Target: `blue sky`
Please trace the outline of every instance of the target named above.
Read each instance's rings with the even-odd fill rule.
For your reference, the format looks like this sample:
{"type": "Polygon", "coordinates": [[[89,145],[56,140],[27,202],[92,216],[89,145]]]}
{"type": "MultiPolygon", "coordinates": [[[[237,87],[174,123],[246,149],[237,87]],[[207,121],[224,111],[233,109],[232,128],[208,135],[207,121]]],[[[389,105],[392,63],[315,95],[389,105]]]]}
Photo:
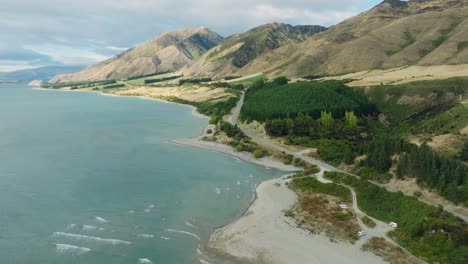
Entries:
{"type": "Polygon", "coordinates": [[[0,0],[0,72],[49,65],[86,65],[98,62],[115,55],[128,48],[143,42],[161,33],[175,29],[205,26],[224,36],[245,31],[261,24],[272,22],[281,22],[293,24],[314,24],[330,26],[375,6],[381,0],[237,0],[233,1],[207,0],[79,0],[0,0]]]}

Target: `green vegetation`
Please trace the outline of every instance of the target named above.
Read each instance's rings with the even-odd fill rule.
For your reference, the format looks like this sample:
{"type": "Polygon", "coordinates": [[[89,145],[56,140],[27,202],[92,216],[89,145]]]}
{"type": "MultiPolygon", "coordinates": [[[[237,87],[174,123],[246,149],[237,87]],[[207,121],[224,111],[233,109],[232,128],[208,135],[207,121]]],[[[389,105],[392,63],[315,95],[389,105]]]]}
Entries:
{"type": "Polygon", "coordinates": [[[255,149],[253,152],[254,157],[257,159],[264,157],[264,155],[263,151],[259,149],[255,149]]]}
{"type": "Polygon", "coordinates": [[[360,175],[361,178],[366,179],[377,182],[378,183],[385,184],[389,182],[393,177],[390,173],[382,173],[377,170],[377,169],[369,167],[362,167],[357,170],[357,174],[360,175]]]}
{"type": "Polygon", "coordinates": [[[399,192],[389,192],[382,188],[370,183],[366,180],[357,178],[349,175],[333,172],[328,172],[325,177],[337,183],[343,183],[351,187],[356,191],[359,207],[369,215],[385,222],[393,221],[398,223],[399,227],[389,234],[401,245],[409,250],[416,255],[422,257],[430,262],[449,263],[466,263],[467,259],[468,245],[466,240],[468,236],[468,226],[464,221],[441,209],[424,203],[419,201],[414,197],[406,196],[399,192]]]}
{"type": "Polygon", "coordinates": [[[104,85],[114,84],[117,82],[114,80],[104,80],[100,81],[87,81],[73,82],[53,83],[45,83],[41,86],[44,88],[56,89],[69,87],[75,89],[87,88],[95,86],[104,85]]]}
{"type": "Polygon", "coordinates": [[[410,132],[415,133],[430,134],[439,135],[449,133],[455,133],[464,127],[468,125],[468,112],[464,106],[460,104],[456,104],[456,105],[449,109],[445,111],[438,113],[429,113],[424,116],[417,124],[410,128],[410,132]]]}
{"type": "Polygon", "coordinates": [[[459,42],[457,48],[459,53],[460,52],[464,50],[464,49],[468,48],[468,41],[461,41],[463,42],[459,42]]]}
{"type": "Polygon", "coordinates": [[[464,145],[463,146],[460,151],[459,156],[462,161],[467,162],[468,162],[468,141],[465,141],[464,145]]]}
{"type": "Polygon", "coordinates": [[[262,74],[259,74],[259,75],[249,78],[241,80],[231,82],[231,84],[240,84],[253,83],[266,80],[266,75],[262,74]]]}
{"type": "Polygon", "coordinates": [[[115,84],[114,84],[103,86],[102,89],[110,89],[121,88],[125,87],[125,84],[119,83],[115,84]]]}
{"type": "Polygon", "coordinates": [[[461,202],[468,206],[468,167],[460,161],[448,158],[442,155],[435,153],[424,143],[422,146],[418,147],[414,145],[410,145],[408,149],[400,153],[397,171],[399,177],[409,176],[416,177],[418,183],[438,191],[442,195],[447,197],[451,201],[457,204],[461,202]]]}
{"type": "Polygon", "coordinates": [[[340,199],[345,202],[351,202],[352,200],[351,194],[349,190],[345,187],[335,184],[326,184],[319,182],[316,178],[312,177],[299,177],[293,179],[292,183],[294,187],[302,191],[306,191],[310,192],[321,193],[334,196],[340,199]]]}
{"type": "Polygon", "coordinates": [[[160,72],[151,74],[147,74],[143,75],[134,76],[127,78],[128,82],[130,80],[142,79],[147,77],[151,77],[165,74],[170,73],[170,71],[164,71],[160,72]]]}
{"type": "Polygon", "coordinates": [[[373,228],[376,226],[376,223],[371,219],[367,216],[363,216],[361,219],[364,224],[368,227],[373,228]]]}
{"type": "Polygon", "coordinates": [[[425,81],[420,81],[395,85],[383,85],[372,87],[372,89],[360,88],[355,88],[362,91],[366,90],[366,94],[372,102],[376,104],[379,111],[385,114],[389,121],[396,124],[406,120],[413,125],[417,121],[427,116],[429,117],[453,106],[457,101],[459,95],[464,95],[468,89],[468,78],[450,78],[452,79],[425,81]]]}
{"type": "Polygon", "coordinates": [[[221,82],[217,81],[219,82],[214,82],[210,84],[210,87],[219,88],[228,88],[236,90],[240,90],[241,91],[245,89],[245,86],[242,84],[234,84],[225,82],[221,82]]]}
{"type": "Polygon", "coordinates": [[[183,76],[181,75],[173,75],[175,76],[170,76],[158,78],[150,79],[146,79],[144,80],[144,84],[149,84],[161,82],[177,79],[183,76]]]}
{"type": "Polygon", "coordinates": [[[275,82],[264,83],[260,82],[255,83],[246,93],[246,100],[242,109],[241,114],[242,120],[249,121],[253,120],[264,121],[279,118],[296,117],[300,113],[309,115],[315,119],[319,118],[323,110],[331,114],[336,118],[341,118],[345,116],[346,111],[352,111],[358,115],[374,113],[375,109],[364,95],[359,93],[339,82],[331,81],[325,82],[299,82],[281,85],[275,82]]]}
{"type": "Polygon", "coordinates": [[[196,107],[198,112],[205,115],[212,116],[213,121],[209,120],[213,124],[215,124],[222,120],[222,117],[230,113],[231,109],[235,107],[236,104],[239,99],[238,97],[230,97],[229,99],[222,101],[217,101],[195,102],[182,99],[175,97],[170,97],[166,98],[163,98],[167,100],[178,103],[191,105],[196,107]]]}
{"type": "Polygon", "coordinates": [[[168,71],[164,71],[166,72],[162,72],[154,74],[135,76],[127,79],[125,82],[131,85],[138,86],[143,86],[146,84],[148,84],[144,81],[153,79],[160,80],[168,78],[167,81],[169,80],[176,79],[182,77],[182,75],[176,75],[175,73],[168,71]],[[177,78],[174,77],[177,76],[177,78]]]}
{"type": "Polygon", "coordinates": [[[209,77],[205,77],[203,78],[197,78],[183,79],[179,80],[179,86],[181,86],[185,84],[186,83],[197,84],[207,82],[209,82],[213,80],[209,77]]]}

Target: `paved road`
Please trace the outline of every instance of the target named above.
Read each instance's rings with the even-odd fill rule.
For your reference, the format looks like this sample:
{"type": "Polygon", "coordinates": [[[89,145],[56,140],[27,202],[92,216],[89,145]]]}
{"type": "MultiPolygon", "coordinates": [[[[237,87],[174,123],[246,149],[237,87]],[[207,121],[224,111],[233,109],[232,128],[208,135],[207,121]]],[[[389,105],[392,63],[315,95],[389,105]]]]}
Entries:
{"type": "Polygon", "coordinates": [[[240,113],[244,100],[245,96],[245,92],[242,92],[242,93],[241,97],[237,103],[235,109],[234,107],[233,114],[228,118],[228,122],[232,124],[233,125],[237,124],[238,122],[239,117],[240,113]]]}

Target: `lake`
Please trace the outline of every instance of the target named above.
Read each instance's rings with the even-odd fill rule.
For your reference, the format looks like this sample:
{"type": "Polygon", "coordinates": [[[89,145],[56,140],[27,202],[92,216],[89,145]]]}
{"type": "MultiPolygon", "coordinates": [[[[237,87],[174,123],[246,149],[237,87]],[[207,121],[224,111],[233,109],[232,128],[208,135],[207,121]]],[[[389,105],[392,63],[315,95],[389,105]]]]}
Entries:
{"type": "Polygon", "coordinates": [[[35,90],[23,84],[0,84],[0,263],[193,263],[197,256],[197,246],[207,240],[214,229],[235,219],[246,209],[251,200],[253,187],[261,181],[280,176],[282,172],[251,164],[229,156],[199,149],[169,144],[168,140],[197,136],[208,120],[192,117],[190,107],[138,98],[104,96],[97,93],[35,90]]]}

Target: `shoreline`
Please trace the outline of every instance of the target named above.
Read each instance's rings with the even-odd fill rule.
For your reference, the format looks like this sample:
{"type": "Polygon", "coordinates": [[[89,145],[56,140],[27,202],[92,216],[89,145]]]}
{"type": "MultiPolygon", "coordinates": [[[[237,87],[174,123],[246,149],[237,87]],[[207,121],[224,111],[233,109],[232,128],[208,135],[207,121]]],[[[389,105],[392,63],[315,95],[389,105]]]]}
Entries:
{"type": "Polygon", "coordinates": [[[192,110],[191,114],[195,117],[196,117],[208,120],[210,119],[210,117],[200,113],[197,111],[196,107],[191,105],[174,102],[164,100],[156,98],[142,96],[132,95],[118,95],[105,93],[101,91],[86,90],[82,90],[76,89],[78,90],[57,89],[53,89],[38,87],[30,86],[34,90],[54,91],[69,92],[84,92],[95,93],[99,94],[103,96],[117,97],[121,97],[136,98],[146,100],[151,100],[160,102],[164,103],[175,104],[177,105],[191,108],[192,110]]]}
{"type": "Polygon", "coordinates": [[[226,155],[236,158],[258,165],[279,170],[286,172],[297,172],[303,169],[301,169],[296,167],[292,165],[286,165],[281,162],[268,157],[264,157],[260,159],[255,159],[252,153],[246,152],[238,152],[232,149],[232,147],[228,145],[209,141],[205,141],[198,137],[193,138],[171,140],[166,143],[182,146],[191,147],[207,150],[226,155]]]}
{"type": "MultiPolygon", "coordinates": [[[[200,244],[197,251],[202,248],[209,254],[223,259],[224,263],[251,263],[270,263],[274,264],[291,263],[385,263],[381,258],[371,253],[362,251],[358,246],[342,242],[331,242],[327,236],[322,234],[316,235],[309,234],[306,230],[299,228],[293,220],[284,216],[283,211],[289,209],[297,200],[296,194],[286,186],[288,172],[296,172],[302,170],[292,165],[285,165],[280,161],[267,157],[256,160],[250,152],[236,152],[231,146],[220,143],[202,140],[202,135],[192,138],[170,140],[166,143],[188,147],[194,147],[226,155],[255,164],[284,171],[285,175],[278,178],[264,181],[254,187],[252,191],[252,200],[240,216],[220,227],[215,227],[206,244],[200,244]]],[[[129,97],[175,104],[190,107],[192,116],[198,118],[209,119],[209,117],[199,113],[194,106],[167,101],[160,99],[141,96],[124,96],[104,93],[100,91],[91,91],[56,89],[51,89],[35,87],[31,89],[41,90],[73,92],[96,92],[104,96],[123,97],[129,97]]],[[[201,263],[207,263],[205,254],[199,252],[197,260],[201,263]]]]}

